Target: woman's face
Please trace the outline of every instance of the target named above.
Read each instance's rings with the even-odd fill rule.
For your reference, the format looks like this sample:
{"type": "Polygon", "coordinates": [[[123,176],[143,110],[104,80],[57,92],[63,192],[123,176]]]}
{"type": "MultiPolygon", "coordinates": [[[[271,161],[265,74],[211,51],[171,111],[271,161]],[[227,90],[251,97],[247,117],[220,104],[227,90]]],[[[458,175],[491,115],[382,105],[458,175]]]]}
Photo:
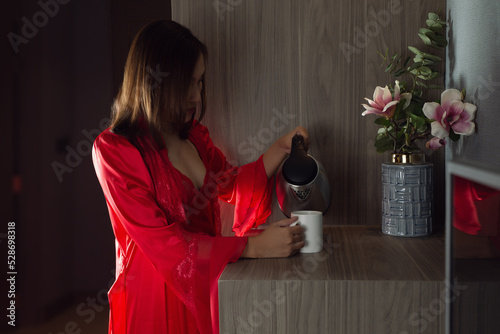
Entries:
{"type": "Polygon", "coordinates": [[[189,89],[188,94],[188,108],[186,111],[186,122],[192,119],[192,118],[196,112],[198,107],[200,107],[201,97],[202,83],[202,79],[205,72],[204,59],[203,55],[200,55],[198,59],[193,72],[189,89]]]}

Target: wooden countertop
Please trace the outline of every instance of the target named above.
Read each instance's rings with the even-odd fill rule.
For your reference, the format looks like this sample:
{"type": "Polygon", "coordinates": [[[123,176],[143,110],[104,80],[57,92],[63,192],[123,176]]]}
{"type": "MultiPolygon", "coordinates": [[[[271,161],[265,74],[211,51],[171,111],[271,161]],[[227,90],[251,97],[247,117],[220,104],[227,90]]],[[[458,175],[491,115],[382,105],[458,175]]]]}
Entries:
{"type": "Polygon", "coordinates": [[[368,225],[366,226],[324,226],[324,251],[314,254],[298,254],[290,258],[278,259],[241,259],[234,263],[229,263],[218,281],[251,280],[286,280],[292,278],[302,280],[389,280],[412,281],[444,281],[444,268],[445,264],[444,253],[445,245],[443,232],[439,231],[427,237],[411,238],[388,236],[383,234],[379,225],[368,225]],[[289,271],[296,272],[298,275],[289,275],[289,271]],[[305,275],[299,275],[301,268],[305,275]]]}
{"type": "Polygon", "coordinates": [[[219,310],[221,334],[234,333],[312,334],[317,333],[369,334],[378,333],[390,334],[413,333],[444,333],[444,309],[443,305],[445,269],[445,245],[443,232],[438,232],[428,237],[408,238],[383,235],[380,225],[371,226],[324,226],[324,251],[314,254],[299,254],[289,258],[271,259],[242,259],[227,266],[219,280],[219,310]],[[422,309],[432,313],[422,314],[422,309]]]}

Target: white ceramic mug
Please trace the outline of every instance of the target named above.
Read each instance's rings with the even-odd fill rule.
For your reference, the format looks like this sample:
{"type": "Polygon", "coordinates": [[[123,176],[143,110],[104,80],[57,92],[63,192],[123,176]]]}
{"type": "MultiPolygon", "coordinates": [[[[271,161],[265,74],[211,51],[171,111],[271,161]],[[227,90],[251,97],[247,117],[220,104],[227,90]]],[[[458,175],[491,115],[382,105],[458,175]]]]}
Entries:
{"type": "Polygon", "coordinates": [[[311,211],[306,210],[302,211],[295,211],[291,213],[291,217],[297,216],[298,220],[291,225],[301,225],[303,228],[305,236],[305,246],[299,251],[302,253],[313,253],[320,252],[323,248],[323,227],[322,212],[318,211],[311,211]]]}

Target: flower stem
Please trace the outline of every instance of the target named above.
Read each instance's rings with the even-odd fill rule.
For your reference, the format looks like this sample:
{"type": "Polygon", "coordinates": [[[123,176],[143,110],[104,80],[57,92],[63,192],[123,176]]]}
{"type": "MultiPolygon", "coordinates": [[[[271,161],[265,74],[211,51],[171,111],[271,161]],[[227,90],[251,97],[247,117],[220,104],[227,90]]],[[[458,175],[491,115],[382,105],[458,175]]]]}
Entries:
{"type": "Polygon", "coordinates": [[[397,122],[393,119],[391,119],[391,121],[393,124],[394,131],[395,135],[393,135],[389,132],[388,132],[393,139],[394,143],[393,150],[394,153],[398,153],[396,151],[397,141],[398,129],[399,131],[397,122]]]}

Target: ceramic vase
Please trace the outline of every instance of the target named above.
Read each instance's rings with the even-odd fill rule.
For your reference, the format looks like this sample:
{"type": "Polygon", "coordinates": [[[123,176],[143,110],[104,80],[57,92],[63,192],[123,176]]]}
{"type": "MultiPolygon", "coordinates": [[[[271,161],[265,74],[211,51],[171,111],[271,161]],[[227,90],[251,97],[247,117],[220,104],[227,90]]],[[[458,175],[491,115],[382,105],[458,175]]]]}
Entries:
{"type": "Polygon", "coordinates": [[[432,233],[433,223],[433,164],[424,162],[423,159],[423,154],[405,154],[403,155],[392,155],[392,162],[382,164],[382,232],[388,235],[406,237],[419,237],[426,236],[432,233]]]}

